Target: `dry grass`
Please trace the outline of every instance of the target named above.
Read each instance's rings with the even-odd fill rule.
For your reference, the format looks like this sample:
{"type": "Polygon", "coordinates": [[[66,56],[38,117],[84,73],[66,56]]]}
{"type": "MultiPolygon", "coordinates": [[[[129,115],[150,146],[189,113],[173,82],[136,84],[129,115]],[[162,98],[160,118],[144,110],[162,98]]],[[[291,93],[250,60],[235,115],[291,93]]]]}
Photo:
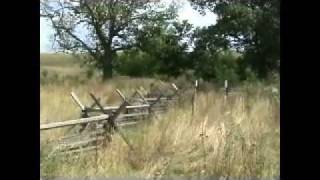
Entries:
{"type": "MultiPolygon", "coordinates": [[[[143,176],[166,175],[197,175],[201,173],[205,175],[226,176],[279,176],[279,170],[279,103],[268,97],[246,97],[238,96],[230,99],[226,105],[221,94],[212,91],[207,93],[199,93],[197,101],[197,110],[193,119],[191,115],[191,109],[187,107],[181,107],[173,110],[159,120],[155,120],[150,124],[140,126],[128,131],[128,138],[134,146],[134,151],[131,151],[121,138],[116,135],[108,148],[99,151],[98,169],[93,155],[85,155],[76,160],[70,160],[64,159],[59,161],[59,166],[51,172],[44,168],[43,173],[67,176],[143,176]]],[[[79,116],[79,110],[72,103],[68,95],[70,89],[63,87],[47,87],[42,88],[41,95],[41,119],[56,120],[71,119],[79,116]]],[[[89,102],[86,92],[94,91],[98,96],[103,97],[110,103],[116,103],[118,99],[111,99],[117,96],[111,91],[117,86],[109,85],[104,86],[96,84],[88,87],[78,87],[74,89],[85,102],[89,102]]],[[[53,133],[46,137],[57,137],[59,133],[53,133]]]]}
{"type": "Polygon", "coordinates": [[[48,75],[53,74],[57,74],[60,76],[74,75],[78,75],[85,72],[85,70],[80,68],[80,61],[76,59],[70,55],[56,54],[41,54],[40,57],[40,72],[48,72],[48,75]]]}
{"type": "MultiPolygon", "coordinates": [[[[97,162],[93,154],[83,154],[76,158],[62,157],[58,156],[47,159],[45,141],[63,136],[64,130],[57,130],[41,132],[42,153],[41,158],[41,175],[48,176],[143,176],[143,177],[180,175],[191,176],[199,175],[228,176],[245,176],[266,177],[279,176],[280,152],[279,101],[260,89],[251,89],[242,95],[231,96],[225,104],[223,95],[219,92],[212,90],[205,92],[199,92],[197,100],[196,112],[193,118],[191,114],[191,107],[190,102],[186,102],[156,120],[151,121],[123,131],[128,139],[134,145],[134,151],[130,149],[119,135],[115,134],[112,141],[107,148],[100,150],[97,162]]],[[[40,85],[40,111],[41,123],[79,118],[80,111],[70,98],[70,91],[76,92],[80,99],[88,106],[92,103],[88,93],[93,91],[98,97],[102,97],[102,104],[117,104],[121,100],[114,91],[117,87],[127,95],[132,94],[135,89],[141,86],[147,89],[154,80],[150,79],[128,78],[119,77],[103,83],[97,80],[90,80],[83,84],[66,81],[62,83],[48,83],[40,85]]]]}

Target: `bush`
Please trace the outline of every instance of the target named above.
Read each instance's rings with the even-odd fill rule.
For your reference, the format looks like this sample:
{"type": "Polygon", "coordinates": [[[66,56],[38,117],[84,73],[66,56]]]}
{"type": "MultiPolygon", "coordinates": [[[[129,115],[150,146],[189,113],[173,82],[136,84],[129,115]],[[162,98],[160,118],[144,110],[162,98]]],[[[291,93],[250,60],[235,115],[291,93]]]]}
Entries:
{"type": "Polygon", "coordinates": [[[255,72],[251,70],[252,69],[248,67],[248,68],[245,69],[244,78],[245,76],[245,81],[249,83],[253,83],[258,81],[258,76],[255,72]]]}
{"type": "Polygon", "coordinates": [[[48,74],[48,71],[47,70],[43,70],[41,74],[44,78],[46,78],[48,74]]]}
{"type": "Polygon", "coordinates": [[[225,52],[223,53],[218,55],[213,64],[214,68],[215,79],[218,83],[222,83],[226,80],[235,84],[239,82],[240,78],[240,77],[237,71],[238,69],[238,58],[237,58],[230,52],[225,52]]]}
{"type": "Polygon", "coordinates": [[[90,79],[93,77],[94,73],[94,69],[91,68],[87,70],[86,72],[86,76],[89,80],[90,79]]]}

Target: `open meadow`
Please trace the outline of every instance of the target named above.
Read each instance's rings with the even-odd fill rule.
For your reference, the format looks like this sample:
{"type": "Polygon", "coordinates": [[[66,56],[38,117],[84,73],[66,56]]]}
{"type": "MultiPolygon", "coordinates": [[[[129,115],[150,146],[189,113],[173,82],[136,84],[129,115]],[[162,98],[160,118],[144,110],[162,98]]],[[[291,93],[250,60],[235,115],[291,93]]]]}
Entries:
{"type": "MultiPolygon", "coordinates": [[[[192,116],[191,95],[193,83],[181,78],[164,83],[176,83],[179,88],[189,87],[182,101],[164,114],[147,122],[143,122],[131,128],[123,128],[124,135],[133,146],[133,150],[129,148],[122,138],[116,133],[112,136],[112,140],[108,146],[98,151],[98,157],[88,153],[84,153],[77,156],[63,156],[59,155],[48,157],[51,148],[48,143],[62,136],[66,130],[56,130],[41,132],[41,176],[133,176],[144,177],[181,175],[186,176],[194,176],[201,175],[205,176],[258,177],[279,177],[280,173],[280,109],[279,94],[271,91],[271,85],[257,84],[251,84],[243,85],[238,88],[240,93],[231,94],[226,101],[223,93],[219,87],[209,83],[200,83],[195,102],[195,112],[192,116]]],[[[114,91],[119,88],[124,94],[129,96],[136,89],[148,91],[151,84],[161,85],[160,80],[148,78],[115,77],[102,83],[97,75],[88,76],[76,60],[64,55],[55,55],[41,54],[40,73],[41,78],[40,91],[40,124],[80,118],[80,111],[70,97],[70,91],[76,92],[85,105],[93,103],[88,94],[92,91],[96,96],[101,97],[101,103],[105,105],[116,105],[122,101],[114,91]]]]}

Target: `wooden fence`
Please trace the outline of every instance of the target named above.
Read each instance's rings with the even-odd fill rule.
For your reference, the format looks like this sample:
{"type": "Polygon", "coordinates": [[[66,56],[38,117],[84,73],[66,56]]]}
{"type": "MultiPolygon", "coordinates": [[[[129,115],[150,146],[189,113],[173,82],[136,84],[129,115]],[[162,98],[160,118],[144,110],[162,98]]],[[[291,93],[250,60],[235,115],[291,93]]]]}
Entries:
{"type": "MultiPolygon", "coordinates": [[[[89,94],[94,103],[89,106],[84,105],[76,94],[75,92],[71,92],[72,99],[79,108],[80,110],[80,119],[69,120],[40,125],[40,132],[46,131],[59,128],[63,128],[70,127],[67,132],[76,131],[71,135],[68,133],[57,141],[58,146],[55,151],[69,153],[77,153],[87,151],[95,150],[106,145],[111,141],[113,132],[119,133],[128,146],[132,147],[121,131],[121,127],[133,125],[145,120],[151,119],[153,117],[157,118],[159,114],[166,112],[170,107],[170,106],[175,104],[181,95],[183,91],[174,84],[170,84],[174,92],[170,95],[165,95],[162,93],[149,93],[145,96],[137,89],[130,97],[126,97],[120,90],[116,89],[116,93],[121,97],[122,103],[117,106],[103,106],[100,102],[100,98],[98,98],[92,93],[89,94]]],[[[196,109],[196,104],[198,81],[195,80],[192,98],[192,117],[196,109]]],[[[226,102],[229,96],[235,94],[240,93],[233,90],[231,90],[227,80],[226,79],[224,88],[225,102],[226,102]]]]}
{"type": "Polygon", "coordinates": [[[157,94],[154,98],[150,95],[144,95],[137,89],[132,96],[127,99],[120,90],[116,90],[117,94],[121,97],[122,103],[118,106],[102,106],[99,99],[92,93],[89,94],[94,103],[89,106],[84,105],[76,94],[75,92],[71,92],[72,99],[81,110],[80,119],[69,120],[40,125],[40,132],[61,128],[69,128],[68,132],[75,131],[75,133],[66,133],[64,137],[60,138],[57,142],[56,149],[52,152],[63,152],[69,154],[95,150],[108,144],[111,140],[112,134],[116,132],[120,134],[129,146],[131,146],[127,139],[123,135],[120,128],[124,126],[134,125],[144,120],[149,119],[152,117],[156,117],[160,114],[166,112],[178,99],[179,90],[175,84],[172,84],[172,86],[174,93],[170,95],[157,94]],[[77,126],[80,129],[75,130],[77,126]]]}

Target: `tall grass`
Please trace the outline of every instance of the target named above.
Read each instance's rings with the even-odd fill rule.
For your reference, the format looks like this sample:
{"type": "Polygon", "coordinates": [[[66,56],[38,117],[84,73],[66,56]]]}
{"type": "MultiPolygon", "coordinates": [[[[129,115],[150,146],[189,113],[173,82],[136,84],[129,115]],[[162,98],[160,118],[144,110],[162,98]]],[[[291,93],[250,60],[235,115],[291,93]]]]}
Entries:
{"type": "MultiPolygon", "coordinates": [[[[191,116],[191,106],[183,106],[173,109],[158,119],[146,124],[142,124],[132,130],[125,130],[128,139],[134,147],[133,152],[117,134],[113,135],[113,140],[108,147],[99,151],[97,163],[93,155],[85,154],[76,159],[71,160],[65,157],[42,161],[42,174],[47,175],[76,176],[134,176],[199,175],[232,176],[251,176],[266,177],[279,175],[279,103],[266,95],[258,94],[247,96],[238,95],[230,98],[225,104],[222,93],[211,91],[204,93],[200,92],[196,103],[197,107],[194,117],[191,116]],[[55,163],[60,165],[54,167],[55,163]]],[[[76,117],[79,111],[66,96],[69,90],[64,87],[59,88],[46,86],[41,90],[42,107],[41,112],[42,118],[48,117],[61,120],[76,117]],[[51,99],[48,97],[56,97],[51,99]]],[[[84,101],[88,102],[88,98],[84,93],[93,90],[101,97],[105,97],[109,103],[118,101],[116,99],[112,100],[112,90],[116,86],[108,85],[96,85],[94,86],[82,86],[74,89],[84,101]]],[[[46,135],[52,138],[57,133],[46,135]]],[[[127,83],[126,88],[131,88],[127,83]]],[[[130,82],[139,82],[133,80],[130,82]]]]}
{"type": "MultiPolygon", "coordinates": [[[[48,144],[49,141],[57,139],[66,133],[66,129],[41,132],[41,176],[143,176],[143,177],[180,175],[195,176],[199,175],[206,176],[243,176],[266,177],[279,176],[280,143],[279,110],[279,94],[270,93],[271,89],[261,84],[253,86],[250,84],[239,88],[243,93],[230,96],[225,103],[222,91],[210,84],[201,83],[196,101],[196,113],[192,116],[190,97],[192,90],[186,92],[182,97],[183,101],[177,106],[158,118],[147,121],[131,128],[121,129],[133,147],[132,151],[118,134],[113,134],[113,139],[107,147],[98,151],[98,158],[93,154],[81,154],[77,156],[47,156],[54,147],[48,144]]],[[[89,96],[89,92],[93,92],[98,97],[102,97],[102,105],[115,104],[120,104],[121,100],[114,90],[121,89],[125,95],[130,96],[137,89],[142,87],[148,92],[151,84],[162,84],[155,79],[117,77],[103,83],[97,78],[86,78],[84,74],[77,70],[67,76],[63,74],[78,65],[68,61],[56,63],[43,61],[42,68],[50,67],[57,67],[63,70],[59,72],[53,69],[47,68],[48,73],[40,73],[43,80],[40,86],[40,115],[41,123],[45,123],[80,118],[80,109],[75,105],[70,97],[70,92],[74,91],[85,105],[89,105],[93,103],[89,96]],[[53,79],[53,74],[57,75],[53,79]]],[[[191,88],[183,79],[173,80],[180,87],[191,88]]]]}

